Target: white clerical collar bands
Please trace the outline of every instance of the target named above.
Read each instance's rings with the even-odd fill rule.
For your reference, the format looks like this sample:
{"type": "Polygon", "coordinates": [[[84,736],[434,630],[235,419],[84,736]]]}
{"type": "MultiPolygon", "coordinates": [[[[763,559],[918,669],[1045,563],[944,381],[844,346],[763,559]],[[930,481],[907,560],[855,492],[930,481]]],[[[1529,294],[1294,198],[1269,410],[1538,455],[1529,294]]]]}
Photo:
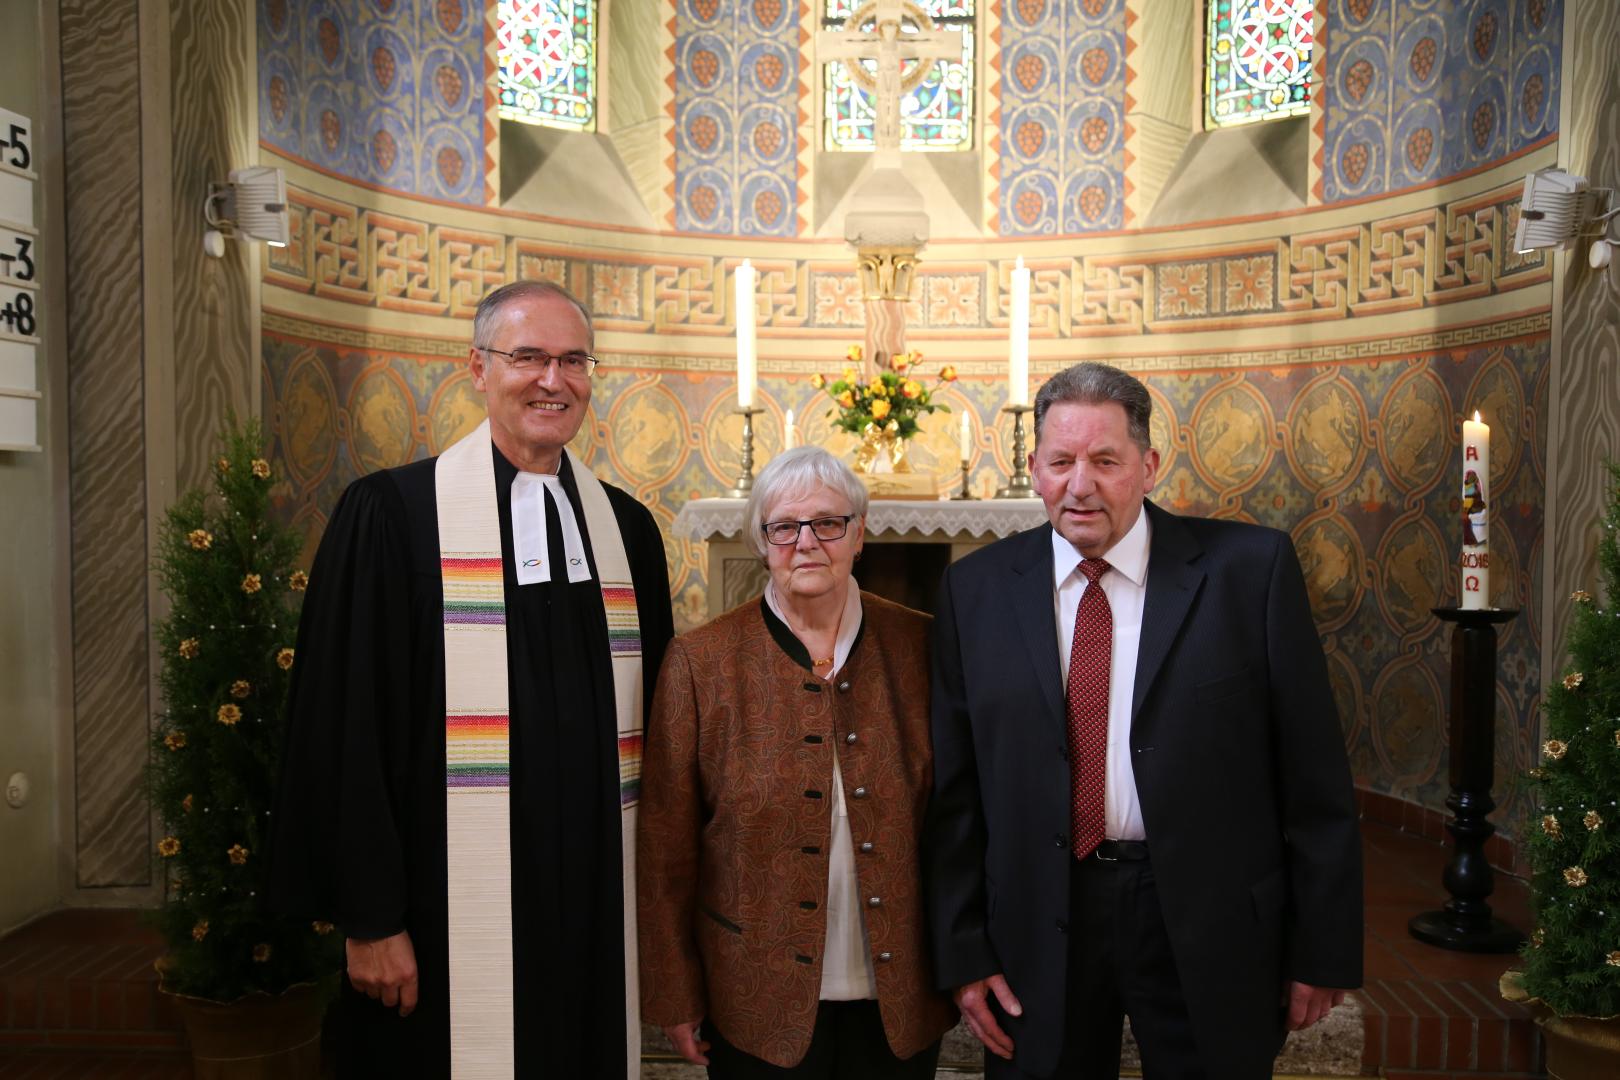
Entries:
{"type": "Polygon", "coordinates": [[[548,492],[557,512],[562,529],[564,554],[567,565],[566,579],[570,582],[589,581],[591,576],[583,539],[574,511],[557,475],[519,471],[513,481],[511,491],[513,542],[517,579],[519,586],[553,581],[547,533],[546,497],[548,492]]]}

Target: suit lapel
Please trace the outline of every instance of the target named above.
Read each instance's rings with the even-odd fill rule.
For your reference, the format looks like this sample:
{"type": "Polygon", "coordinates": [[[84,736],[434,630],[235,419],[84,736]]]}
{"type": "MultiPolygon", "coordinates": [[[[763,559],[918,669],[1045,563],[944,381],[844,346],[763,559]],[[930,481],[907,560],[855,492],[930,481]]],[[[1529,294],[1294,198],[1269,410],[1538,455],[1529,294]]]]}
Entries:
{"type": "Polygon", "coordinates": [[[1135,719],[1181,628],[1205,576],[1194,564],[1203,551],[1177,517],[1146,501],[1144,505],[1152,527],[1148,579],[1138,649],[1138,660],[1133,691],[1132,715],[1135,719]]]}
{"type": "Polygon", "coordinates": [[[1044,526],[1022,534],[1025,539],[1012,562],[1007,600],[1012,608],[1035,672],[1037,685],[1054,718],[1060,723],[1064,721],[1065,711],[1057,653],[1057,634],[1053,605],[1053,564],[1050,526],[1044,526]]]}

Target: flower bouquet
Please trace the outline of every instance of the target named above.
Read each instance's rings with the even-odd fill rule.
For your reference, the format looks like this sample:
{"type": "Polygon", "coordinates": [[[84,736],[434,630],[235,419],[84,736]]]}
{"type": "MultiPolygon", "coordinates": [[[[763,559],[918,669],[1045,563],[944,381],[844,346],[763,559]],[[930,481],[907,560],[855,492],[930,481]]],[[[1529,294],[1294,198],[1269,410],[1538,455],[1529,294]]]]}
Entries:
{"type": "Polygon", "coordinates": [[[828,414],[835,417],[832,426],[862,437],[862,444],[856,454],[855,469],[861,473],[910,472],[905,456],[905,443],[919,432],[919,416],[950,408],[932,399],[939,386],[957,380],[955,368],[948,364],[937,372],[932,387],[920,381],[922,353],[918,351],[895,353],[884,360],[880,355],[877,372],[863,383],[859,365],[865,359],[862,345],[850,345],[846,355],[848,363],[839,378],[830,382],[820,373],[811,376],[812,386],[827,393],[839,407],[828,414]]]}

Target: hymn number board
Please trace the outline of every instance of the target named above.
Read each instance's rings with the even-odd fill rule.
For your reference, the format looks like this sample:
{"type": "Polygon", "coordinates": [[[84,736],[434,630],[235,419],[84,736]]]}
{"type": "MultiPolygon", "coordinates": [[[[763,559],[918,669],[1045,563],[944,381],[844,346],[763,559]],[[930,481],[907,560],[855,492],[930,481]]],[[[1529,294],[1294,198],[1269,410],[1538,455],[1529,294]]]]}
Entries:
{"type": "Polygon", "coordinates": [[[36,353],[39,340],[39,236],[34,217],[35,174],[32,124],[28,118],[0,107],[0,451],[38,451],[38,402],[40,398],[36,380],[36,353]]]}

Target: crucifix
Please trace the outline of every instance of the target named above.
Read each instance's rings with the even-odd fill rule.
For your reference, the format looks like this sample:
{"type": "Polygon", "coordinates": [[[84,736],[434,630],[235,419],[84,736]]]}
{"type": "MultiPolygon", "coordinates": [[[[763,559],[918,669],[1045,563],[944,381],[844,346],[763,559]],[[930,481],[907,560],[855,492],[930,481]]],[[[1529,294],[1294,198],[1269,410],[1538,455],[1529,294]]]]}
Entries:
{"type": "Polygon", "coordinates": [[[920,192],[903,176],[900,159],[903,97],[923,82],[938,59],[959,58],[962,50],[961,35],[936,27],[929,15],[912,0],[868,0],[850,16],[841,30],[821,30],[816,38],[819,59],[844,61],[854,82],[871,96],[874,113],[874,158],[872,168],[856,190],[845,223],[845,238],[856,247],[866,307],[866,374],[870,377],[875,359],[905,350],[904,312],[919,251],[928,238],[928,215],[920,192]],[[916,62],[902,73],[902,61],[916,62]],[[874,72],[863,61],[875,62],[874,72]]]}

